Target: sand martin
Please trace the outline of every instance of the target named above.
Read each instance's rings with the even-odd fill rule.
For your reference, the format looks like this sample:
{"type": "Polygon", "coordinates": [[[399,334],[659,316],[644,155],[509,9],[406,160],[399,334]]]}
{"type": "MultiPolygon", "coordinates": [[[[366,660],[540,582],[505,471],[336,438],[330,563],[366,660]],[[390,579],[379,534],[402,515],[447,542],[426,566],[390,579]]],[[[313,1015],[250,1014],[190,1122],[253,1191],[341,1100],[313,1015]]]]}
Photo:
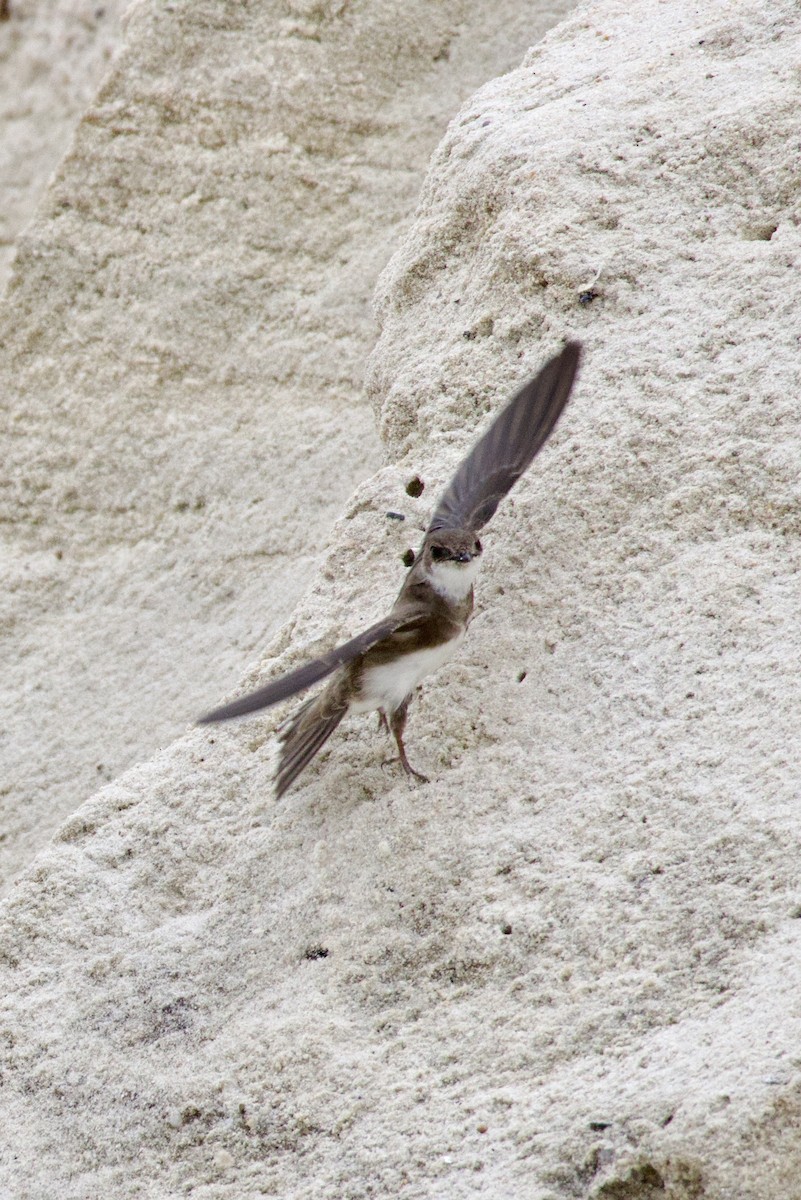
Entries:
{"type": "Polygon", "coordinates": [[[571,342],[510,400],[461,464],[441,498],[390,614],[345,644],[241,698],[207,713],[200,724],[231,719],[271,706],[309,688],[328,676],[333,676],[321,692],[304,703],[279,731],[282,747],[275,782],[276,798],[283,794],[326,741],[346,714],[378,710],[380,722],[394,734],[403,771],[423,781],[427,778],[410,765],[402,739],[411,697],[422,679],[453,657],[464,635],[473,607],[473,587],[483,550],[478,534],[551,434],[570,395],[580,356],[580,344],[571,342]]]}

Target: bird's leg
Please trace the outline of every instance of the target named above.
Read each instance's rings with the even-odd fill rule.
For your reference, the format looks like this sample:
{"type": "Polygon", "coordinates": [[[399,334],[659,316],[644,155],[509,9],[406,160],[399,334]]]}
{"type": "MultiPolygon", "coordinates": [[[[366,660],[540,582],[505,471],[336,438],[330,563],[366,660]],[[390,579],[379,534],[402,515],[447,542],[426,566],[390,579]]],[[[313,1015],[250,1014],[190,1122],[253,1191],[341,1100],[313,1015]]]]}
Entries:
{"type": "Polygon", "coordinates": [[[389,727],[396,741],[401,765],[405,773],[425,782],[429,782],[428,777],[412,767],[407,757],[403,741],[403,733],[406,723],[410,697],[407,697],[400,706],[391,713],[389,720],[389,727]]]}
{"type": "Polygon", "coordinates": [[[380,731],[383,729],[389,736],[390,729],[384,709],[380,708],[378,711],[378,730],[380,731]]]}

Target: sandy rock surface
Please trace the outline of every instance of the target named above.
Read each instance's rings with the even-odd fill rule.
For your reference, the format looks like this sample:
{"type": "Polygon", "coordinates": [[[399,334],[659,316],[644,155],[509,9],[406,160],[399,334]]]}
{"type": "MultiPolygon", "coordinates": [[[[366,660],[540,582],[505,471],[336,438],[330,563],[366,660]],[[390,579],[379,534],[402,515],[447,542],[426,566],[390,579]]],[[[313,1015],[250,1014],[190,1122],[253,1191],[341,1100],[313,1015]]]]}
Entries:
{"type": "MultiPolygon", "coordinates": [[[[418,538],[437,493],[489,412],[569,334],[585,341],[583,374],[556,438],[489,527],[476,615],[459,658],[426,685],[410,719],[409,750],[433,783],[413,788],[381,765],[387,749],[368,719],[349,721],[280,805],[269,802],[276,716],[189,734],[105,787],[71,816],[15,884],[2,912],[5,1153],[2,1184],[13,1196],[414,1197],[797,1200],[801,1175],[801,886],[796,751],[801,723],[801,596],[798,138],[800,15],[794,3],[607,3],[583,5],[508,75],[484,86],[463,108],[436,151],[415,220],[378,286],[381,333],[367,376],[389,463],[351,494],[328,540],[313,584],[247,683],[288,667],[380,615],[402,579],[399,555],[418,538]],[[404,489],[415,473],[427,486],[416,501],[404,489]]],[[[210,503],[196,528],[215,528],[210,503]]],[[[87,545],[97,523],[84,511],[87,545]]]]}
{"type": "Polygon", "coordinates": [[[76,124],[93,95],[121,39],[121,17],[131,0],[99,0],[95,3],[72,0],[5,0],[5,17],[0,20],[0,264],[0,288],[7,284],[17,236],[29,221],[48,180],[68,148],[76,124]]]}
{"type": "MultiPolygon", "coordinates": [[[[0,697],[6,717],[0,739],[0,877],[6,881],[25,865],[58,823],[105,781],[167,743],[234,684],[292,610],[327,542],[333,520],[357,481],[379,465],[382,453],[362,387],[365,360],[376,337],[371,301],[376,281],[414,207],[428,157],[457,107],[478,84],[512,66],[567,5],[475,5],[456,0],[432,6],[418,2],[221,4],[216,0],[135,5],[126,17],[126,40],[32,224],[18,242],[16,266],[0,316],[0,392],[3,397],[0,567],[4,582],[0,614],[0,697]]],[[[17,40],[19,76],[26,82],[36,23],[17,2],[0,36],[17,40]]],[[[73,22],[90,18],[73,4],[73,22]]]]}

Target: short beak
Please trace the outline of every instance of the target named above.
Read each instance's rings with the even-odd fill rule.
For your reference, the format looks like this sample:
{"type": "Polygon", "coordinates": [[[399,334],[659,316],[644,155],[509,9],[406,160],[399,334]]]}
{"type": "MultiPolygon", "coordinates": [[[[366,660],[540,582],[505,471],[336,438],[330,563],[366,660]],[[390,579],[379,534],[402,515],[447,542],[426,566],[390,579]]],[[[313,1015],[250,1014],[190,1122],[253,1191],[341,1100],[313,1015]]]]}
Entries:
{"type": "Polygon", "coordinates": [[[461,552],[455,556],[457,562],[466,563],[472,561],[473,556],[470,552],[461,552]]]}

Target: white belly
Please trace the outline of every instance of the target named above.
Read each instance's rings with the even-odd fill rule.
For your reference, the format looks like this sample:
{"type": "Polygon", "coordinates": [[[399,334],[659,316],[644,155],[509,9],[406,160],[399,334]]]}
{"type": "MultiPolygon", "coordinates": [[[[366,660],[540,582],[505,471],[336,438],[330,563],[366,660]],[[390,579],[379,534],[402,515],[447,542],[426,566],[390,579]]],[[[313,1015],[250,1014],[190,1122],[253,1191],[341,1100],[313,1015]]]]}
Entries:
{"type": "Polygon", "coordinates": [[[463,634],[459,635],[436,647],[412,652],[392,663],[374,666],[364,671],[360,697],[351,704],[351,711],[361,712],[382,708],[389,712],[397,708],[407,696],[411,694],[424,677],[437,669],[452,657],[460,645],[463,634]]]}

